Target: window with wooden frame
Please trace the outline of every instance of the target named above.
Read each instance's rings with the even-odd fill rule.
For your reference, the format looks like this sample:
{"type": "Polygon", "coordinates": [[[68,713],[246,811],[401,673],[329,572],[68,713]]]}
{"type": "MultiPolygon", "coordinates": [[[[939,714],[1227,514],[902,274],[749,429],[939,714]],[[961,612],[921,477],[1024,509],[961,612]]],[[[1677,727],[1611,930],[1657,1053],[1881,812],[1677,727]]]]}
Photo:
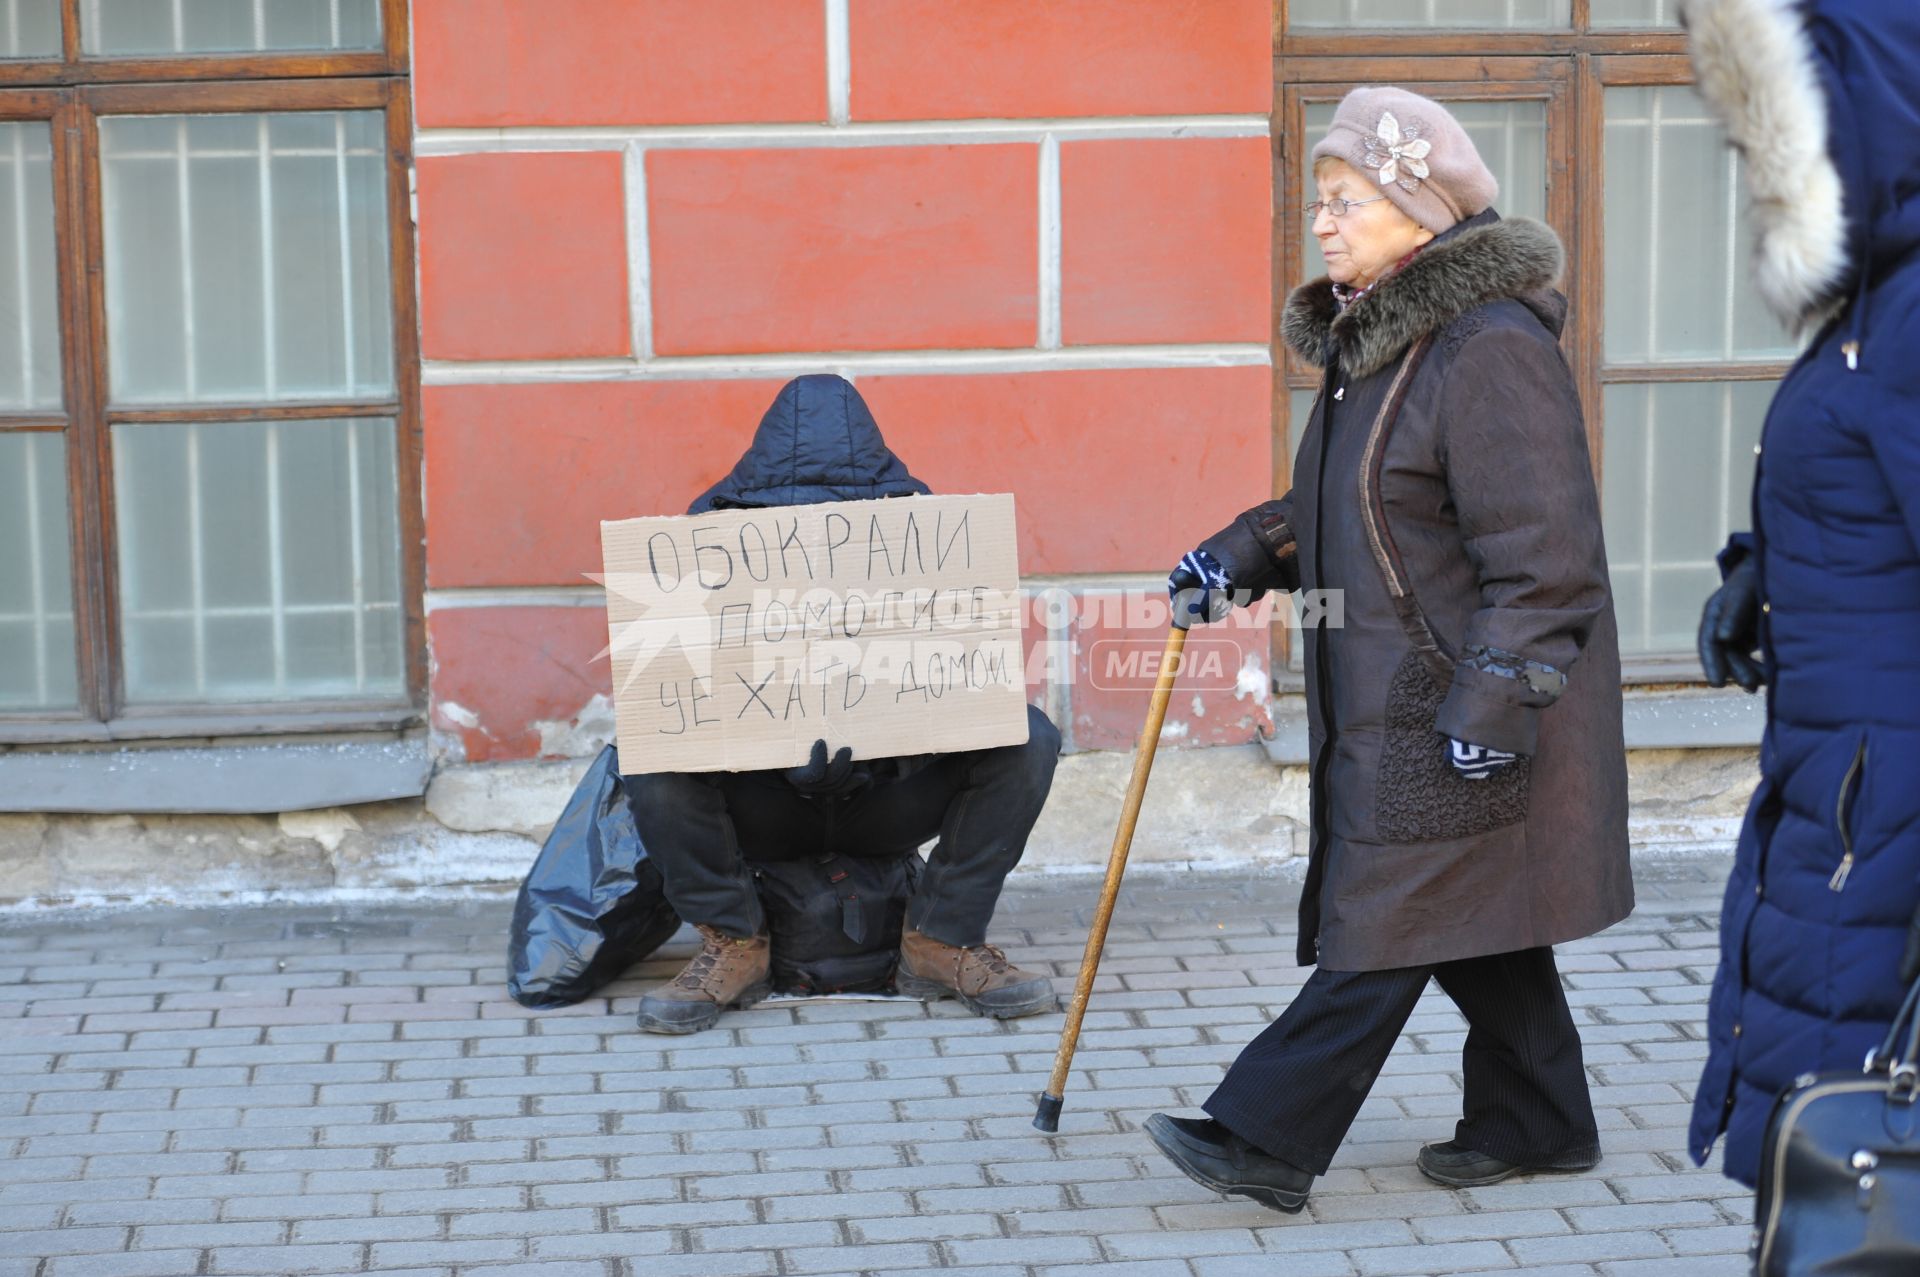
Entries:
{"type": "Polygon", "coordinates": [[[395,727],[414,718],[424,687],[416,329],[408,174],[411,144],[404,0],[0,0],[0,352],[0,741],[57,741],[395,727]]]}
{"type": "MultiPolygon", "coordinates": [[[[1276,302],[1322,267],[1301,209],[1312,196],[1306,154],[1344,92],[1361,83],[1394,83],[1445,102],[1456,112],[1501,183],[1500,212],[1546,220],[1567,243],[1570,322],[1562,343],[1580,385],[1602,502],[1626,678],[1638,682],[1688,682],[1700,677],[1692,650],[1700,605],[1719,579],[1713,558],[1729,531],[1746,527],[1754,448],[1766,405],[1796,348],[1757,302],[1745,265],[1750,245],[1738,161],[1692,87],[1675,0],[1276,0],[1276,302]]],[[[1317,376],[1276,341],[1275,492],[1291,487],[1291,459],[1318,388],[1317,376]]],[[[1299,670],[1298,652],[1281,651],[1275,667],[1299,670]]]]}

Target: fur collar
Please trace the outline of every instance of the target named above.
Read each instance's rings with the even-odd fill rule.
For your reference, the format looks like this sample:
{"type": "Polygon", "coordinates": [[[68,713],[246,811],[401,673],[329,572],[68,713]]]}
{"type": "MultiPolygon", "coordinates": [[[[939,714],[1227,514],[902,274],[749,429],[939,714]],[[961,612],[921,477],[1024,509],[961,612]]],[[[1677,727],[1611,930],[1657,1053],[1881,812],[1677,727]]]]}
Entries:
{"type": "Polygon", "coordinates": [[[1725,120],[1730,139],[1743,156],[1753,206],[1755,285],[1770,309],[1791,329],[1800,332],[1824,322],[1842,303],[1848,267],[1842,182],[1828,151],[1829,114],[1805,21],[1795,0],[1683,0],[1683,20],[1688,27],[1699,90],[1725,120]]]}
{"type": "Polygon", "coordinates": [[[1324,366],[1337,340],[1344,370],[1355,377],[1365,377],[1388,365],[1415,340],[1444,328],[1458,317],[1488,302],[1510,298],[1526,300],[1545,318],[1558,310],[1537,295],[1550,290],[1564,268],[1564,252],[1556,234],[1544,224],[1526,218],[1503,221],[1484,213],[1434,241],[1402,269],[1380,282],[1372,291],[1341,313],[1335,300],[1331,279],[1323,278],[1297,289],[1289,298],[1282,317],[1282,337],[1293,350],[1314,366],[1324,366]]]}

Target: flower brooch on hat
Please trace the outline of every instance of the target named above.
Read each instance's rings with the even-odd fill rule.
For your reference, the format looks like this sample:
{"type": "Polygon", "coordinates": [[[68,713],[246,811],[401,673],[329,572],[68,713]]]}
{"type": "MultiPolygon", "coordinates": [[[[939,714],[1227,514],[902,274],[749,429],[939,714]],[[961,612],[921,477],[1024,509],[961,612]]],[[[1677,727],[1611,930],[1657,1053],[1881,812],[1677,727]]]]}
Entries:
{"type": "Polygon", "coordinates": [[[1403,129],[1396,117],[1390,112],[1383,112],[1374,135],[1364,137],[1366,154],[1362,162],[1369,168],[1377,170],[1378,182],[1383,186],[1396,183],[1410,193],[1417,191],[1430,172],[1426,159],[1432,149],[1432,143],[1420,136],[1425,127],[1416,120],[1403,129]]]}

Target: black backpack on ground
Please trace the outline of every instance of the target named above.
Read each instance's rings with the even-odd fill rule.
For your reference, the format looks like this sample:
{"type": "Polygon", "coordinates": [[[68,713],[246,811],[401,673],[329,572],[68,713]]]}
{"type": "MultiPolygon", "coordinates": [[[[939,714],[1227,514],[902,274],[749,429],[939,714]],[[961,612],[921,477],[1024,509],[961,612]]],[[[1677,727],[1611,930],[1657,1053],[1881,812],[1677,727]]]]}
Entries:
{"type": "Polygon", "coordinates": [[[771,936],[772,982],[777,993],[891,992],[908,901],[925,867],[917,851],[886,857],[850,857],[836,854],[792,860],[750,862],[771,936]]]}

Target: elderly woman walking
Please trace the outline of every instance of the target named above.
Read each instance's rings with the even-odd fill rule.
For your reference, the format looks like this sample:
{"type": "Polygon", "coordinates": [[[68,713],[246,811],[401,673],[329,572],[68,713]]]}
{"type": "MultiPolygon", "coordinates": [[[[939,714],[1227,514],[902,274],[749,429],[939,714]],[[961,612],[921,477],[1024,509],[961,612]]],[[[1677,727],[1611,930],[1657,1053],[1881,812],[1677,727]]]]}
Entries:
{"type": "Polygon", "coordinates": [[[1685,8],[1700,87],[1744,155],[1753,202],[1756,287],[1781,321],[1814,337],[1775,395],[1765,422],[1754,482],[1752,532],[1736,535],[1720,557],[1726,582],[1706,605],[1699,642],[1710,683],[1769,688],[1760,777],[1738,844],[1722,917],[1722,955],[1708,1010],[1710,1053],[1696,1098],[1691,1153],[1703,1163],[1724,1132],[1726,1175],[1753,1186],[1773,1100],[1802,1073],[1856,1068],[1882,1038],[1920,968],[1920,591],[1920,75],[1920,5],[1913,0],[1690,0],[1685,8]]]}
{"type": "Polygon", "coordinates": [[[1590,1169],[1600,1153],[1580,1044],[1549,946],[1601,931],[1632,909],[1617,642],[1593,475],[1575,385],[1557,344],[1567,305],[1555,288],[1564,253],[1550,228],[1492,212],[1497,184],[1457,121],[1439,104],[1395,87],[1354,90],[1312,153],[1318,198],[1309,209],[1330,275],[1295,291],[1284,310],[1284,340],[1325,374],[1285,498],[1253,509],[1184,558],[1171,579],[1178,623],[1219,618],[1228,596],[1242,602],[1274,588],[1342,593],[1304,637],[1311,754],[1312,850],[1300,908],[1299,962],[1318,966],[1285,1013],[1242,1052],[1198,1119],[1153,1115],[1146,1127],[1161,1150],[1198,1183],[1296,1212],[1329,1164],[1430,978],[1466,1015],[1464,1111],[1451,1139],[1421,1149],[1419,1169],[1443,1185],[1484,1185],[1523,1171],[1590,1169]]]}

